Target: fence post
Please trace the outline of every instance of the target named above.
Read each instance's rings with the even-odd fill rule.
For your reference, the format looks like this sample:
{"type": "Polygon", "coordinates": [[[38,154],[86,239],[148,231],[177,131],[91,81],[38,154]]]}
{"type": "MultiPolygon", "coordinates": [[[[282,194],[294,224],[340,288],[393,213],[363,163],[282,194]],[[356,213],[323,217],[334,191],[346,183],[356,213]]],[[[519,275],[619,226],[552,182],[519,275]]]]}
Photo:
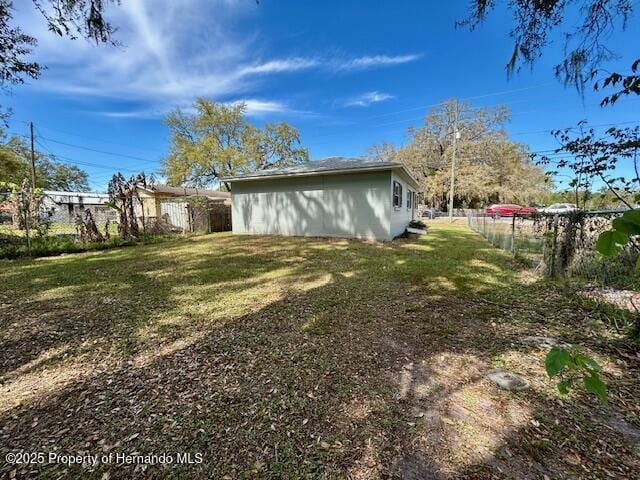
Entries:
{"type": "Polygon", "coordinates": [[[185,208],[187,212],[187,216],[188,226],[183,233],[191,232],[193,232],[193,220],[192,216],[193,212],[190,203],[187,202],[184,208],[185,208]]]}
{"type": "Polygon", "coordinates": [[[25,232],[28,252],[31,256],[31,249],[30,228],[30,211],[29,213],[30,206],[30,202],[27,202],[25,195],[24,188],[21,192],[22,207],[23,207],[25,219],[25,232]]]}
{"type": "Polygon", "coordinates": [[[555,275],[555,261],[556,257],[557,239],[558,230],[559,216],[556,214],[553,221],[554,222],[553,235],[552,249],[551,256],[551,269],[550,274],[553,278],[555,275]]]}
{"type": "Polygon", "coordinates": [[[514,253],[515,253],[515,227],[516,215],[515,211],[512,219],[512,223],[511,242],[511,252],[514,253]]]}
{"type": "Polygon", "coordinates": [[[144,203],[142,198],[139,198],[139,202],[140,204],[142,221],[143,229],[143,235],[146,235],[146,222],[144,208],[144,203]]]}

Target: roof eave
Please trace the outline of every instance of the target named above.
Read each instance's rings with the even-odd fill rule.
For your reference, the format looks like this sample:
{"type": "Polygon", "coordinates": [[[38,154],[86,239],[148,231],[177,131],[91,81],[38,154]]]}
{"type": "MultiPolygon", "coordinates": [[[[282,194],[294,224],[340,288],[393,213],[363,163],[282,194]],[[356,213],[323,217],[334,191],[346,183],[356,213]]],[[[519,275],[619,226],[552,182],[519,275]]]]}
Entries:
{"type": "Polygon", "coordinates": [[[414,183],[414,187],[419,189],[419,184],[407,170],[403,165],[397,164],[393,165],[388,165],[365,167],[345,169],[322,170],[305,172],[284,173],[269,175],[227,177],[219,179],[225,182],[236,182],[256,180],[264,180],[280,178],[288,178],[303,177],[323,175],[330,175],[377,171],[389,171],[398,169],[402,169],[410,180],[411,179],[414,183]]]}
{"type": "MultiPolygon", "coordinates": [[[[139,186],[138,188],[147,192],[158,195],[177,196],[183,197],[184,196],[205,196],[211,198],[218,198],[222,199],[231,198],[226,194],[229,192],[224,192],[212,191],[205,189],[195,189],[197,190],[201,190],[197,193],[175,192],[164,191],[161,189],[156,189],[139,186]]],[[[178,188],[185,188],[183,187],[175,187],[178,188]]]]}
{"type": "Polygon", "coordinates": [[[313,176],[335,174],[342,174],[355,172],[391,170],[394,166],[377,166],[373,167],[365,167],[344,169],[320,170],[301,172],[281,173],[266,175],[226,177],[219,179],[222,181],[231,182],[270,179],[313,176]]]}
{"type": "Polygon", "coordinates": [[[400,165],[401,170],[403,171],[408,178],[413,184],[412,186],[417,190],[415,191],[420,191],[421,189],[420,183],[417,180],[408,170],[404,165],[400,165]]]}

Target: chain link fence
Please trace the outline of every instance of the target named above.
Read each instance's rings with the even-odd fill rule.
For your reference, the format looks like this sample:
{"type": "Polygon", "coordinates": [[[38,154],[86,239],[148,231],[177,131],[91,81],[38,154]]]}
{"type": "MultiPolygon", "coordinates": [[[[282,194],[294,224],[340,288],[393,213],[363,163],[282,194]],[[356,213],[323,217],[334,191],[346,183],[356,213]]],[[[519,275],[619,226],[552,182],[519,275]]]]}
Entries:
{"type": "MultiPolygon", "coordinates": [[[[421,205],[417,208],[418,217],[423,219],[427,219],[448,218],[450,212],[428,207],[421,205]]],[[[474,213],[476,211],[472,209],[462,208],[454,208],[452,217],[456,217],[466,218],[470,214],[474,213]]]]}
{"type": "Polygon", "coordinates": [[[470,212],[467,217],[469,227],[484,236],[492,245],[510,252],[521,261],[546,275],[554,277],[575,277],[609,286],[636,288],[640,285],[640,278],[636,264],[639,256],[638,251],[633,245],[626,246],[616,256],[604,257],[597,252],[595,246],[600,233],[610,228],[612,220],[621,214],[626,210],[606,210],[608,211],[576,212],[559,215],[542,214],[528,215],[515,215],[511,217],[494,217],[486,215],[483,211],[470,212]]]}

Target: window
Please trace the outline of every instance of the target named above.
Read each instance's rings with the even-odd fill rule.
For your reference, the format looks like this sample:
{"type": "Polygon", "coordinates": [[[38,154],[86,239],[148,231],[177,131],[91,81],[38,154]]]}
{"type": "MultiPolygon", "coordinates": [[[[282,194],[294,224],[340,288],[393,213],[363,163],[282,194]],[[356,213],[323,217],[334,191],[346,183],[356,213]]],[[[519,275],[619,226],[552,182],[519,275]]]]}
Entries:
{"type": "Polygon", "coordinates": [[[396,208],[400,208],[402,203],[402,186],[399,182],[395,181],[393,181],[393,206],[396,208]]]}
{"type": "Polygon", "coordinates": [[[412,206],[412,204],[413,192],[410,190],[408,190],[407,195],[407,209],[410,210],[412,206]]]}

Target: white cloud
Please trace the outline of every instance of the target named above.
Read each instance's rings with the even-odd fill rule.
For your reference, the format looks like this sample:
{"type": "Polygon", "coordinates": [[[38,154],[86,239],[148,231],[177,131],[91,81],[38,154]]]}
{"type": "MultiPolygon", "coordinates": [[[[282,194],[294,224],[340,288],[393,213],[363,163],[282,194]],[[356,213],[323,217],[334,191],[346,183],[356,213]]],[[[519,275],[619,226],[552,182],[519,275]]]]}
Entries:
{"type": "Polygon", "coordinates": [[[313,70],[344,73],[397,65],[417,60],[420,55],[377,55],[338,59],[320,56],[301,56],[267,57],[258,46],[258,34],[249,35],[235,27],[240,19],[261,12],[253,3],[234,0],[137,0],[122,2],[120,7],[110,6],[108,16],[118,28],[116,36],[123,46],[96,45],[86,41],[61,38],[47,30],[46,23],[30,4],[22,4],[16,16],[20,24],[28,26],[27,33],[38,38],[37,59],[47,67],[39,80],[33,82],[33,88],[50,90],[76,96],[97,96],[119,101],[121,111],[97,112],[113,117],[157,117],[176,107],[190,105],[198,95],[219,101],[247,97],[248,110],[253,114],[284,113],[302,113],[280,102],[254,97],[270,76],[313,70]]]}
{"type": "Polygon", "coordinates": [[[265,63],[244,67],[239,70],[239,75],[263,74],[287,72],[293,72],[312,68],[319,65],[319,60],[308,58],[295,57],[293,58],[269,61],[265,63]]]}
{"type": "Polygon", "coordinates": [[[340,62],[336,65],[338,70],[363,70],[382,67],[398,65],[415,61],[420,59],[422,55],[412,54],[405,55],[391,56],[384,55],[364,56],[352,59],[348,59],[340,62]]]}
{"type": "Polygon", "coordinates": [[[394,96],[386,93],[375,91],[367,92],[357,96],[353,97],[345,102],[343,106],[352,107],[350,106],[366,107],[374,103],[377,103],[396,98],[394,96]]]}
{"type": "MultiPolygon", "coordinates": [[[[268,114],[275,113],[287,114],[298,113],[302,114],[305,113],[290,109],[287,105],[280,101],[264,100],[249,98],[225,103],[228,105],[236,105],[240,103],[244,103],[246,108],[245,113],[249,116],[253,116],[257,117],[268,114]]],[[[98,112],[104,116],[114,118],[158,118],[164,116],[176,106],[171,107],[167,106],[167,108],[161,109],[139,109],[120,111],[110,111],[98,112]]],[[[183,112],[193,114],[197,111],[191,104],[185,104],[180,106],[183,112]]]]}
{"type": "Polygon", "coordinates": [[[246,14],[245,8],[226,7],[223,1],[196,0],[188,2],[178,2],[171,0],[137,0],[123,3],[120,7],[113,7],[109,17],[118,28],[116,36],[123,46],[96,45],[86,41],[61,38],[48,31],[41,17],[32,9],[21,10],[18,15],[28,16],[19,22],[29,26],[29,32],[40,40],[36,51],[37,59],[47,66],[40,79],[33,83],[35,88],[52,90],[77,95],[92,95],[133,102],[147,102],[153,110],[192,101],[197,95],[218,98],[227,95],[235,95],[250,88],[251,79],[238,70],[238,64],[250,60],[250,46],[255,41],[253,37],[236,37],[225,32],[221,26],[230,15],[240,16],[246,14]]]}
{"type": "Polygon", "coordinates": [[[161,117],[167,114],[168,110],[141,109],[139,110],[117,111],[111,111],[95,112],[101,115],[106,117],[115,118],[120,118],[125,119],[129,118],[142,119],[152,119],[161,117]]]}
{"type": "Polygon", "coordinates": [[[245,104],[246,110],[247,115],[253,116],[268,113],[286,113],[290,111],[288,107],[282,103],[277,101],[267,101],[255,99],[246,99],[233,103],[239,103],[241,102],[245,104]]]}

